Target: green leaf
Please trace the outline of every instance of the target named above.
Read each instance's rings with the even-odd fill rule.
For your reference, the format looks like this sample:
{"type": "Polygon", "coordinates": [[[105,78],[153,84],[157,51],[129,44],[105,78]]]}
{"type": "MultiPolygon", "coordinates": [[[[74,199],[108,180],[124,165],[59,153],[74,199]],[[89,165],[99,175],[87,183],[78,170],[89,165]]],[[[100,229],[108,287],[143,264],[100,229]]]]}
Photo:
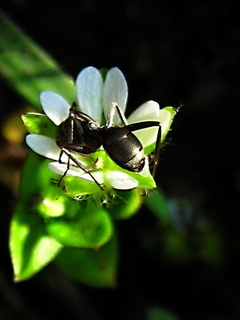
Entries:
{"type": "Polygon", "coordinates": [[[154,307],[150,307],[147,311],[147,320],[179,320],[179,318],[175,316],[172,312],[169,311],[164,309],[165,308],[154,307]]]}
{"type": "Polygon", "coordinates": [[[107,242],[112,236],[113,232],[113,228],[112,221],[107,211],[102,208],[102,206],[98,205],[94,199],[90,199],[85,201],[77,202],[73,202],[72,205],[78,206],[78,214],[75,220],[68,221],[61,219],[55,219],[47,224],[46,228],[49,234],[62,244],[67,246],[71,246],[83,248],[97,248],[101,246],[107,242]]]}
{"type": "Polygon", "coordinates": [[[51,90],[61,94],[72,103],[72,102],[76,100],[76,93],[73,78],[61,71],[61,68],[51,56],[50,56],[30,38],[23,33],[20,29],[3,14],[0,13],[0,76],[17,92],[40,111],[41,109],[39,98],[39,93],[44,90],[51,90]]]}
{"type": "Polygon", "coordinates": [[[81,249],[68,247],[64,248],[56,260],[57,264],[63,272],[67,274],[76,280],[84,283],[88,285],[99,287],[113,287],[116,283],[116,278],[118,258],[118,251],[117,240],[114,236],[109,242],[97,250],[89,249],[81,249]]]}
{"type": "Polygon", "coordinates": [[[114,199],[110,203],[108,207],[108,209],[114,219],[125,219],[129,218],[133,215],[138,212],[138,211],[141,206],[143,197],[140,195],[138,190],[136,189],[132,189],[134,190],[115,190],[114,193],[114,199]]]}
{"type": "Polygon", "coordinates": [[[28,113],[23,115],[22,114],[22,119],[26,128],[29,133],[40,134],[54,139],[56,138],[56,134],[57,128],[53,123],[46,115],[37,113],[28,113]]]}
{"type": "Polygon", "coordinates": [[[41,157],[33,153],[30,153],[24,165],[22,178],[20,185],[20,198],[19,203],[12,218],[10,226],[10,249],[14,271],[14,276],[17,281],[28,279],[44,267],[56,257],[62,247],[56,240],[46,233],[44,221],[39,214],[38,206],[43,199],[44,191],[48,190],[49,193],[54,192],[57,202],[57,197],[66,197],[60,188],[59,188],[51,182],[51,178],[55,177],[47,167],[48,160],[43,161],[41,157]]]}
{"type": "Polygon", "coordinates": [[[34,199],[42,200],[41,199],[46,192],[50,194],[52,189],[53,194],[56,192],[56,199],[60,196],[64,196],[64,192],[59,188],[57,186],[53,181],[58,181],[59,177],[58,175],[52,172],[48,168],[48,164],[50,161],[40,156],[33,152],[29,152],[29,154],[24,164],[22,172],[22,178],[20,182],[20,202],[25,201],[30,202],[31,205],[35,201],[34,199]]]}
{"type": "Polygon", "coordinates": [[[94,182],[90,182],[85,180],[78,177],[71,176],[67,176],[65,177],[64,178],[64,189],[68,196],[76,199],[80,199],[84,196],[89,195],[100,192],[101,194],[101,190],[99,186],[94,182]]]}
{"type": "Polygon", "coordinates": [[[38,272],[54,259],[62,249],[62,246],[54,239],[45,232],[45,229],[42,221],[33,210],[30,213],[26,204],[19,204],[11,221],[10,232],[10,249],[14,272],[14,277],[15,281],[20,281],[28,279],[38,272]]]}
{"type": "Polygon", "coordinates": [[[57,186],[58,185],[50,185],[45,189],[41,189],[39,190],[40,196],[36,205],[36,209],[39,215],[44,218],[53,218],[60,217],[68,213],[69,217],[71,215],[75,215],[74,211],[78,211],[76,210],[79,208],[73,207],[67,203],[70,201],[70,198],[66,197],[57,186]]]}
{"type": "Polygon", "coordinates": [[[129,172],[128,174],[137,180],[139,184],[138,187],[139,189],[148,190],[152,190],[156,188],[156,184],[155,181],[150,173],[146,176],[143,175],[139,173],[129,172]]]}
{"type": "Polygon", "coordinates": [[[144,203],[162,222],[167,223],[172,222],[172,220],[167,200],[163,193],[162,193],[160,189],[157,189],[152,192],[147,196],[144,199],[144,203]]]}

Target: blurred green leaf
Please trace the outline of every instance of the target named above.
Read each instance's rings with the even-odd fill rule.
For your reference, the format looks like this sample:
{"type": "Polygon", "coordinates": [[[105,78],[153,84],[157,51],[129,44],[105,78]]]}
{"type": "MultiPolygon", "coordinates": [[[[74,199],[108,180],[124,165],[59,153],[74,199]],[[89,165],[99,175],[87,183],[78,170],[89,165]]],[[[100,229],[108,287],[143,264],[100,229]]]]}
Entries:
{"type": "Polygon", "coordinates": [[[107,242],[112,236],[113,232],[113,228],[112,221],[110,217],[108,212],[98,205],[95,200],[88,200],[79,202],[73,202],[72,205],[78,205],[78,213],[77,218],[71,221],[68,221],[56,219],[47,224],[46,228],[49,234],[62,244],[67,246],[71,246],[83,248],[97,248],[101,246],[107,242]]]}
{"type": "Polygon", "coordinates": [[[114,236],[109,242],[97,250],[89,249],[82,249],[67,247],[64,248],[56,260],[57,265],[61,268],[61,270],[75,279],[84,283],[90,285],[98,287],[113,287],[116,283],[116,278],[118,258],[118,247],[117,242],[114,236]]]}
{"type": "MultiPolygon", "coordinates": [[[[10,232],[10,250],[13,264],[15,280],[18,281],[28,279],[53,260],[62,248],[62,247],[56,240],[46,233],[45,228],[44,221],[38,213],[37,206],[42,199],[41,192],[41,188],[45,189],[50,187],[51,183],[51,177],[55,175],[50,172],[46,167],[47,161],[42,161],[42,158],[31,152],[24,165],[23,174],[20,185],[20,192],[21,200],[15,210],[14,215],[11,221],[10,232]]],[[[59,194],[62,192],[59,188],[59,194]]]]}
{"type": "Polygon", "coordinates": [[[29,113],[22,115],[22,119],[26,128],[29,133],[40,134],[41,134],[54,139],[56,138],[56,134],[57,128],[50,120],[46,115],[37,113],[29,113]]]}
{"type": "Polygon", "coordinates": [[[159,188],[156,190],[152,191],[149,195],[144,198],[144,203],[149,209],[153,213],[162,221],[160,222],[167,223],[172,222],[172,220],[169,208],[168,207],[168,203],[166,198],[159,188]]]}
{"type": "Polygon", "coordinates": [[[112,221],[109,213],[105,210],[93,199],[78,202],[71,199],[51,180],[57,176],[47,168],[48,160],[44,160],[39,156],[31,152],[25,163],[23,170],[23,174],[20,186],[21,198],[11,222],[10,241],[10,247],[16,281],[27,279],[40,270],[56,257],[63,245],[76,246],[87,248],[95,248],[103,245],[112,237],[113,231],[112,221]],[[64,215],[64,220],[59,217],[64,215]]]}
{"type": "Polygon", "coordinates": [[[14,271],[14,277],[15,281],[20,281],[28,279],[43,268],[56,257],[59,252],[61,251],[62,247],[57,241],[50,236],[46,234],[43,222],[39,218],[33,209],[30,215],[29,208],[23,203],[17,206],[16,210],[11,222],[10,233],[10,247],[11,255],[14,271]]]}
{"type": "Polygon", "coordinates": [[[147,313],[147,320],[179,320],[179,318],[174,315],[173,314],[173,313],[169,311],[162,308],[156,307],[150,307],[147,313]]]}
{"type": "MultiPolygon", "coordinates": [[[[53,181],[58,181],[59,177],[58,175],[50,171],[47,166],[50,161],[40,156],[33,152],[29,152],[28,156],[24,164],[22,171],[22,177],[20,183],[20,200],[24,202],[29,202],[33,204],[35,198],[38,202],[42,196],[41,192],[45,192],[46,190],[50,191],[52,186],[52,190],[56,190],[56,183],[53,181]]],[[[59,188],[57,188],[58,196],[65,196],[64,192],[59,188]]]]}
{"type": "Polygon", "coordinates": [[[144,190],[154,190],[156,188],[156,184],[155,181],[149,171],[149,175],[145,176],[141,174],[133,172],[129,172],[128,175],[136,179],[138,182],[139,183],[138,188],[140,188],[144,190]]]}
{"type": "Polygon", "coordinates": [[[39,93],[44,90],[51,90],[61,94],[72,103],[76,98],[75,88],[73,78],[62,71],[60,67],[52,57],[51,57],[30,38],[23,33],[6,15],[0,13],[0,76],[17,92],[27,101],[41,111],[41,108],[39,98],[39,93]]]}
{"type": "Polygon", "coordinates": [[[108,209],[114,219],[126,219],[130,217],[138,211],[142,203],[142,201],[143,197],[138,193],[140,192],[136,189],[132,189],[134,190],[126,190],[128,191],[120,190],[115,190],[114,193],[114,198],[108,207],[108,209]]]}
{"type": "Polygon", "coordinates": [[[89,181],[72,176],[68,176],[64,177],[64,187],[65,191],[69,196],[70,197],[77,199],[82,199],[80,198],[86,195],[90,195],[99,192],[101,192],[100,187],[94,182],[89,181]]]}

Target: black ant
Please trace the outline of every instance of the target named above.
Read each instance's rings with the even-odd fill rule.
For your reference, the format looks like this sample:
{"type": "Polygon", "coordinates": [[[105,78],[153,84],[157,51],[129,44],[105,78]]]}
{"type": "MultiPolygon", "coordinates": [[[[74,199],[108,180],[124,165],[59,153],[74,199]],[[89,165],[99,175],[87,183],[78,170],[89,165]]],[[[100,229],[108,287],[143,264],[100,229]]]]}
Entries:
{"type": "Polygon", "coordinates": [[[145,157],[142,145],[139,139],[131,132],[155,126],[159,127],[156,141],[156,145],[153,159],[154,163],[152,175],[154,176],[157,168],[161,139],[161,124],[157,121],[149,121],[127,124],[120,108],[116,103],[112,103],[106,124],[105,125],[101,125],[83,112],[77,111],[75,102],[70,109],[68,118],[59,125],[56,139],[57,145],[62,149],[59,157],[59,161],[61,164],[61,158],[64,152],[68,157],[68,161],[67,168],[59,183],[66,174],[70,167],[70,160],[72,160],[80,169],[89,174],[95,183],[103,190],[105,190],[94,177],[91,173],[88,168],[83,165],[76,157],[72,155],[71,150],[82,155],[87,155],[95,152],[102,146],[112,160],[122,168],[132,172],[139,172],[143,169],[145,162],[145,157]],[[113,126],[113,120],[116,109],[123,126],[113,126]]]}

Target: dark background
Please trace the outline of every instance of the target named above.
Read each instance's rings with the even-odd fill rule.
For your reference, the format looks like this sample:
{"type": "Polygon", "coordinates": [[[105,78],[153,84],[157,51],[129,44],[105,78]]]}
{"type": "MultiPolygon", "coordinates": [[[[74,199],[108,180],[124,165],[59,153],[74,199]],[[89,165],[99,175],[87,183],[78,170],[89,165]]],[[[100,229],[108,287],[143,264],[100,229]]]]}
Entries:
{"type": "MultiPolygon", "coordinates": [[[[60,316],[66,316],[70,319],[146,319],[152,307],[164,308],[183,320],[240,320],[240,299],[239,258],[240,248],[239,215],[239,140],[240,136],[239,119],[240,85],[239,80],[240,62],[240,43],[239,2],[225,0],[204,2],[200,1],[169,2],[141,1],[115,1],[111,3],[93,0],[79,1],[47,1],[14,0],[2,2],[2,9],[29,35],[54,57],[66,71],[75,77],[82,68],[92,65],[98,68],[118,66],[126,77],[129,88],[128,112],[149,99],[157,100],[162,106],[183,104],[161,156],[157,182],[167,196],[172,213],[172,223],[164,224],[144,206],[139,214],[129,220],[118,223],[121,253],[117,287],[113,289],[99,289],[86,287],[67,278],[52,265],[31,280],[18,284],[12,284],[12,273],[7,246],[8,225],[16,199],[11,189],[1,184],[1,210],[0,313],[0,319],[51,319],[60,316]]],[[[1,113],[2,121],[9,113],[9,109],[16,110],[25,103],[1,82],[1,113]]],[[[153,318],[163,320],[168,318],[153,318]]]]}

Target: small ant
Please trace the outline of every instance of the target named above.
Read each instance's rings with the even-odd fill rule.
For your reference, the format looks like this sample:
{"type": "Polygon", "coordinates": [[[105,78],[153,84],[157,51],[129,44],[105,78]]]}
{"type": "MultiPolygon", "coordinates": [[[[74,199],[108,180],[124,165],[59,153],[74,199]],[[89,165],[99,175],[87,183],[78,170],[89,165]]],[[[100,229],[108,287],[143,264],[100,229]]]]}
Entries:
{"type": "Polygon", "coordinates": [[[132,172],[139,172],[143,169],[145,162],[145,157],[142,145],[139,140],[132,132],[150,127],[156,126],[158,127],[158,131],[155,150],[153,158],[154,163],[152,175],[154,176],[157,168],[161,141],[161,124],[157,121],[148,121],[129,124],[126,123],[123,113],[117,103],[112,103],[110,109],[107,121],[105,125],[101,125],[83,112],[77,111],[75,102],[70,109],[68,118],[59,125],[56,139],[57,145],[62,149],[59,157],[59,161],[61,164],[61,158],[64,152],[68,157],[67,169],[64,174],[60,179],[59,184],[70,168],[70,160],[72,160],[80,169],[89,174],[95,183],[103,190],[104,189],[87,168],[74,156],[70,153],[73,151],[82,155],[87,155],[95,152],[102,146],[112,160],[122,168],[132,172]],[[113,126],[113,119],[116,110],[123,126],[113,126]]]}

